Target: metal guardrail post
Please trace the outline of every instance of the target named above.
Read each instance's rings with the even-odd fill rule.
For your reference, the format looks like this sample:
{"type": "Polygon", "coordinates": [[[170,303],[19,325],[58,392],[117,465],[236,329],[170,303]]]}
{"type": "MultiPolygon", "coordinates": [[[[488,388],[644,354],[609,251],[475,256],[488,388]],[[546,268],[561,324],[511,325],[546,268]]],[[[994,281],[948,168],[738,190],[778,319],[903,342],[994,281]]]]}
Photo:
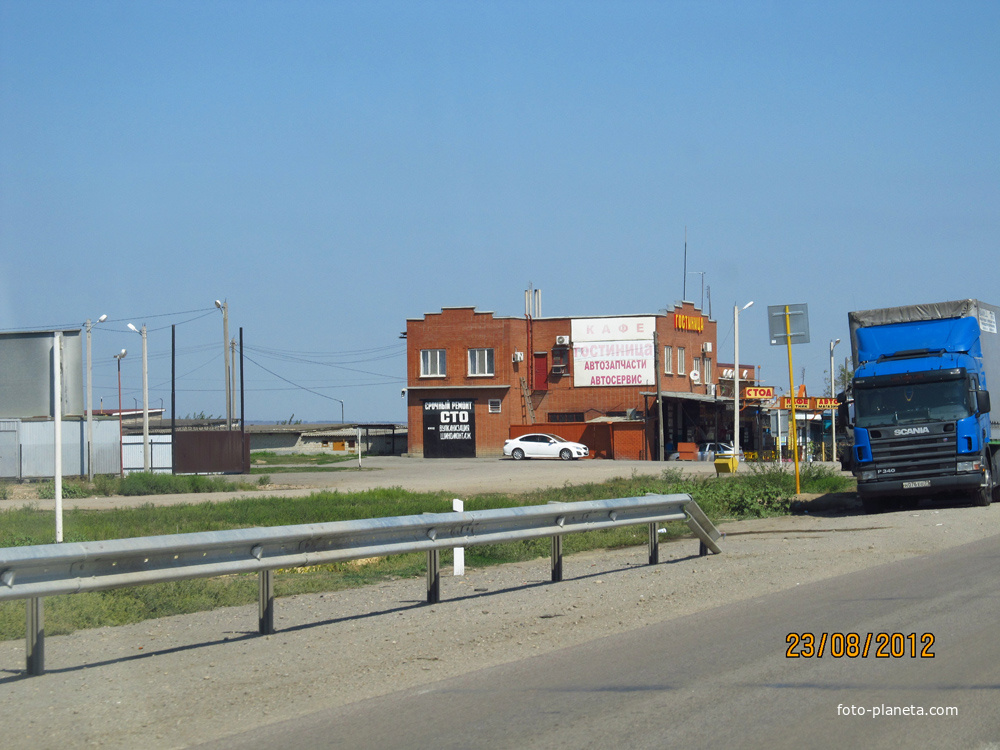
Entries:
{"type": "Polygon", "coordinates": [[[40,596],[26,599],[26,670],[29,675],[36,676],[44,673],[44,611],[43,600],[40,596]]]}
{"type": "Polygon", "coordinates": [[[658,522],[650,522],[648,525],[648,545],[649,549],[648,562],[649,565],[655,565],[659,564],[659,551],[658,522]]]}
{"type": "Polygon", "coordinates": [[[264,570],[259,572],[259,633],[263,635],[273,634],[275,632],[274,623],[275,606],[274,599],[274,570],[264,570]]]}
{"type": "Polygon", "coordinates": [[[440,549],[432,549],[427,551],[427,602],[430,604],[435,604],[440,602],[440,549]]]}
{"type": "Polygon", "coordinates": [[[552,582],[561,582],[563,579],[563,544],[562,535],[553,535],[551,538],[551,578],[552,582]]]}

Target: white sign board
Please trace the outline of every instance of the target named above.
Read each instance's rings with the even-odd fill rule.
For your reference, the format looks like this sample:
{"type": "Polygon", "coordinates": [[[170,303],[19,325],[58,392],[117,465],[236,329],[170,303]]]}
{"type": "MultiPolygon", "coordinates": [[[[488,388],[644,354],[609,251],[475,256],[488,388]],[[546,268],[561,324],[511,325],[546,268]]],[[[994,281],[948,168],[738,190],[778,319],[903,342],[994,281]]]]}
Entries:
{"type": "Polygon", "coordinates": [[[655,384],[653,333],[655,329],[655,317],[625,317],[617,318],[579,319],[572,321],[574,387],[647,386],[655,384]]]}
{"type": "Polygon", "coordinates": [[[631,317],[580,319],[571,320],[572,343],[576,344],[582,342],[595,342],[645,340],[652,341],[655,328],[655,317],[631,317]]]}

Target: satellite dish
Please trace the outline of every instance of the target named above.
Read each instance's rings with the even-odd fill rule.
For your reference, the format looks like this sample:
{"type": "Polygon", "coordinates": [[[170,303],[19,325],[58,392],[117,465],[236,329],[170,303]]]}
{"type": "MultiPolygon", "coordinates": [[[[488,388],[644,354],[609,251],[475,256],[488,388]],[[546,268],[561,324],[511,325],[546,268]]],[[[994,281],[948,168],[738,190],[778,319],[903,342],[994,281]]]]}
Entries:
{"type": "Polygon", "coordinates": [[[693,371],[688,375],[693,383],[698,383],[700,380],[700,375],[698,371],[693,371]]]}

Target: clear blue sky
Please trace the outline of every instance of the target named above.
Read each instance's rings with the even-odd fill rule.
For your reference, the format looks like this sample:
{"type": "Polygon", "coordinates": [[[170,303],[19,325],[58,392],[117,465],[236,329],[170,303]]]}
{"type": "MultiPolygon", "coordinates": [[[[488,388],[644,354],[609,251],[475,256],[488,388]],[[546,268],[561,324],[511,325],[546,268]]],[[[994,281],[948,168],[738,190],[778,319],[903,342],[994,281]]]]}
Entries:
{"type": "Polygon", "coordinates": [[[543,290],[543,314],[578,316],[654,313],[682,297],[685,227],[690,273],[686,297],[700,304],[703,278],[719,328],[719,361],[732,360],[734,303],[756,302],[740,319],[741,360],[762,365],[763,382],[789,387],[784,349],[768,345],[766,306],[808,302],[813,343],[794,347],[796,382],[804,366],[810,394],[824,393],[830,339],[842,338],[837,360],[848,355],[846,320],[848,310],[971,297],[1000,305],[1000,2],[303,2],[79,2],[0,0],[0,331],[72,326],[106,312],[111,319],[94,331],[96,399],[117,403],[113,354],[124,346],[125,404],[141,399],[139,341],[125,322],[149,325],[151,404],[169,403],[170,324],[178,324],[179,415],[224,412],[221,316],[211,303],[228,299],[233,337],[242,325],[247,349],[247,419],[339,420],[341,399],[348,420],[404,420],[405,320],[447,306],[472,305],[501,314],[521,315],[528,282],[543,290]]]}

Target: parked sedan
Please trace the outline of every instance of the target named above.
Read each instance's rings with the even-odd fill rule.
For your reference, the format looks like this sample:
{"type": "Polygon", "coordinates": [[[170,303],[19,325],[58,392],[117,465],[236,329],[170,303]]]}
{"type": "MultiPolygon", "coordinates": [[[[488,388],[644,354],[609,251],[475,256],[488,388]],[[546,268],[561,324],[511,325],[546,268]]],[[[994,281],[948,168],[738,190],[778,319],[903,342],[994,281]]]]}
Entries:
{"type": "MultiPolygon", "coordinates": [[[[711,461],[717,458],[731,458],[733,455],[733,448],[732,444],[724,443],[710,442],[699,445],[699,460],[704,460],[711,461]]],[[[738,456],[741,461],[744,459],[744,451],[741,449],[738,456]]]]}
{"type": "MultiPolygon", "coordinates": [[[[712,461],[716,458],[728,458],[732,456],[733,450],[733,445],[726,443],[708,442],[699,444],[697,453],[691,455],[695,455],[694,460],[701,461],[712,461]]],[[[672,461],[681,460],[681,453],[674,451],[665,458],[672,461]]],[[[744,452],[741,448],[739,452],[739,460],[744,461],[744,452]]]]}
{"type": "Polygon", "coordinates": [[[506,440],[503,449],[504,455],[519,460],[526,458],[560,458],[565,461],[589,456],[589,447],[580,443],[572,442],[551,434],[536,433],[524,435],[506,440]]]}

